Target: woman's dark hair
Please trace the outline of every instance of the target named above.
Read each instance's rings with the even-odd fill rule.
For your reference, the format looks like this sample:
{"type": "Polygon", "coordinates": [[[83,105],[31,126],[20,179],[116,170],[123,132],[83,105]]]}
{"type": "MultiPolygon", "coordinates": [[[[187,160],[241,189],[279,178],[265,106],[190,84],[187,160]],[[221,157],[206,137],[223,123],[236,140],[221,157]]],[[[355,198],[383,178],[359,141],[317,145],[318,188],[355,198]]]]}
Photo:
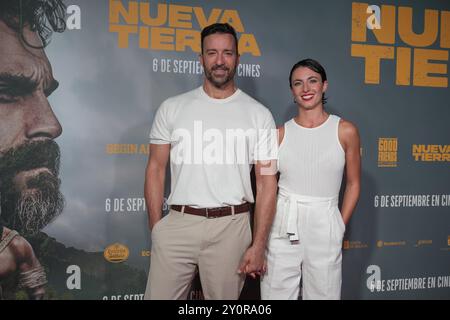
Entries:
{"type": "Polygon", "coordinates": [[[62,32],[65,30],[66,26],[65,20],[66,8],[62,0],[0,0],[0,20],[4,22],[8,27],[18,32],[22,41],[27,45],[34,48],[43,48],[48,45],[52,32],[62,32]],[[36,47],[28,43],[24,37],[23,30],[26,26],[30,28],[33,31],[37,32],[43,44],[43,47],[36,47]]]}
{"type": "MultiPolygon", "coordinates": [[[[305,67],[315,72],[320,74],[322,82],[327,81],[327,76],[325,70],[321,64],[317,61],[313,59],[308,58],[295,63],[290,72],[289,79],[289,85],[291,89],[292,87],[292,77],[293,73],[297,68],[301,67],[305,67]]],[[[322,98],[322,102],[324,105],[327,101],[327,97],[326,99],[325,94],[323,94],[322,98]]]]}

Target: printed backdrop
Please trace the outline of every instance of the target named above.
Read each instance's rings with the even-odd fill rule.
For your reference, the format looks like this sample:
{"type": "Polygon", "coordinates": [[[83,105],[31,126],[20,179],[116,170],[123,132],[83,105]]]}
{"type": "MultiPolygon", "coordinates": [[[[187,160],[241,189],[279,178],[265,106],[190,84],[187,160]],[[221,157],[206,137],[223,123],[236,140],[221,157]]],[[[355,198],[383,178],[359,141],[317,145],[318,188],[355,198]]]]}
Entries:
{"type": "MultiPolygon", "coordinates": [[[[358,205],[344,236],[342,299],[450,299],[450,159],[449,100],[450,2],[441,0],[415,1],[410,0],[362,2],[321,0],[311,1],[238,0],[174,1],[66,0],[68,29],[60,34],[54,34],[46,52],[60,86],[49,99],[64,132],[56,141],[61,149],[61,188],[66,200],[63,213],[37,237],[29,240],[47,274],[46,299],[142,299],[149,267],[151,242],[143,193],[144,173],[148,155],[148,137],[154,114],[163,100],[192,89],[202,84],[202,69],[198,60],[201,28],[213,22],[229,22],[238,32],[241,59],[237,74],[238,86],[272,110],[277,126],[282,124],[298,113],[289,89],[288,77],[292,64],[307,57],[320,61],[327,71],[329,84],[327,110],[353,122],[360,130],[362,149],[362,192],[358,205]]],[[[242,299],[259,299],[258,281],[247,280],[242,299]]],[[[3,289],[3,297],[11,299],[25,298],[19,288],[3,289]]],[[[198,280],[193,286],[190,299],[202,299],[198,280]]]]}

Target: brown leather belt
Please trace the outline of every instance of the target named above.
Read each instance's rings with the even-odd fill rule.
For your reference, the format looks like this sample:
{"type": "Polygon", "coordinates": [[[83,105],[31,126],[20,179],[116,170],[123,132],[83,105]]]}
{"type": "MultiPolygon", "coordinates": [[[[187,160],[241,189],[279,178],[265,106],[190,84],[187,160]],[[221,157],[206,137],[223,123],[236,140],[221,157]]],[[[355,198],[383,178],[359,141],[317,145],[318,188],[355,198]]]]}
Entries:
{"type": "Polygon", "coordinates": [[[182,212],[184,206],[184,213],[201,216],[208,218],[214,218],[227,216],[232,215],[232,207],[234,207],[234,213],[237,214],[251,211],[250,210],[250,204],[247,202],[240,205],[230,206],[211,208],[196,208],[188,206],[176,205],[171,205],[170,208],[176,211],[182,212]]]}

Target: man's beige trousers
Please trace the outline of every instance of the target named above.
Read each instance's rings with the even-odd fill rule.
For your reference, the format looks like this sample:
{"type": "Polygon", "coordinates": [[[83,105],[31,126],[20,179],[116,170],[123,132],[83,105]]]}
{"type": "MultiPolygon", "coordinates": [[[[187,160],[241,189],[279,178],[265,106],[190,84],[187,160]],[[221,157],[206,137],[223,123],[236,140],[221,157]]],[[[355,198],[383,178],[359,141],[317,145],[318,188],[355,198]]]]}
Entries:
{"type": "Polygon", "coordinates": [[[196,268],[198,265],[202,288],[205,299],[238,299],[244,283],[245,275],[238,275],[237,270],[244,253],[251,243],[251,232],[248,212],[217,218],[208,218],[170,210],[169,214],[162,218],[153,228],[151,236],[152,240],[151,263],[144,299],[187,299],[191,283],[195,275],[196,268]]]}

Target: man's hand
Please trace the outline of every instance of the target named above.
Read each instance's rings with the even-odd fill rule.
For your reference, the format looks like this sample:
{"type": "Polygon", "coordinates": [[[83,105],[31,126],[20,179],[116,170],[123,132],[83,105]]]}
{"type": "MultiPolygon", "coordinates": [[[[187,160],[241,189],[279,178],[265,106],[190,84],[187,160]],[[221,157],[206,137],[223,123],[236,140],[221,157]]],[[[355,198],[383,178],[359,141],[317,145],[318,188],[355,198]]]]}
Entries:
{"type": "Polygon", "coordinates": [[[267,268],[265,258],[265,252],[264,248],[257,248],[254,246],[250,246],[252,247],[248,248],[243,257],[240,265],[237,272],[240,274],[244,273],[250,275],[254,280],[257,276],[261,276],[265,274],[267,268]]]}
{"type": "Polygon", "coordinates": [[[238,273],[244,273],[248,274],[254,279],[258,276],[264,275],[266,271],[265,250],[268,236],[270,232],[274,215],[276,210],[275,206],[277,189],[276,170],[271,170],[276,167],[276,160],[269,161],[258,161],[255,166],[256,186],[257,187],[254,220],[254,227],[253,244],[245,253],[238,269],[238,273]]]}
{"type": "Polygon", "coordinates": [[[162,208],[164,197],[165,174],[170,152],[170,144],[150,144],[150,153],[145,175],[144,194],[147,208],[148,218],[148,227],[151,231],[156,224],[162,217],[162,208]]]}

